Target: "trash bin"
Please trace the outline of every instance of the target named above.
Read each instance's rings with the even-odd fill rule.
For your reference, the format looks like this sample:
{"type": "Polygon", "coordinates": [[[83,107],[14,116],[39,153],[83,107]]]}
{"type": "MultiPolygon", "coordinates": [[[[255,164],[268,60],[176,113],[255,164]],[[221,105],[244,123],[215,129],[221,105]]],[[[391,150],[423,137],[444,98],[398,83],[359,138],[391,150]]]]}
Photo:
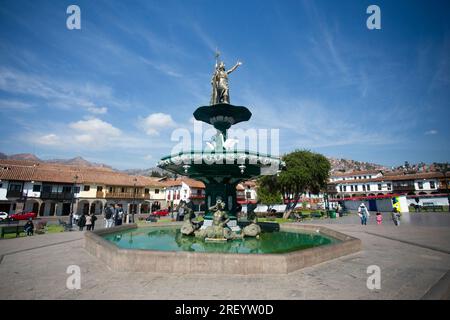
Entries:
{"type": "Polygon", "coordinates": [[[336,211],[334,210],[330,210],[329,215],[331,219],[335,219],[336,217],[336,211]]]}

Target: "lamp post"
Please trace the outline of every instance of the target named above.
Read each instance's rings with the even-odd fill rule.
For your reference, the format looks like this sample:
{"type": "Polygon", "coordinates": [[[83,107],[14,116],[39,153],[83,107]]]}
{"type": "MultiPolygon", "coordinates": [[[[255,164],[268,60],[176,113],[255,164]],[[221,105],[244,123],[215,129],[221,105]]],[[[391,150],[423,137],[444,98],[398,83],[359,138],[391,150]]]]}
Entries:
{"type": "MultiPolygon", "coordinates": [[[[73,213],[75,198],[74,200],[75,196],[75,193],[76,183],[79,177],[76,174],[74,177],[74,184],[72,192],[71,209],[71,214],[73,217],[74,211],[73,213]]],[[[70,220],[70,225],[72,225],[72,219],[70,219],[71,221],[70,220]]]]}
{"type": "Polygon", "coordinates": [[[132,223],[135,223],[135,206],[136,190],[136,186],[137,178],[134,178],[133,181],[134,181],[133,196],[132,214],[132,223]]]}

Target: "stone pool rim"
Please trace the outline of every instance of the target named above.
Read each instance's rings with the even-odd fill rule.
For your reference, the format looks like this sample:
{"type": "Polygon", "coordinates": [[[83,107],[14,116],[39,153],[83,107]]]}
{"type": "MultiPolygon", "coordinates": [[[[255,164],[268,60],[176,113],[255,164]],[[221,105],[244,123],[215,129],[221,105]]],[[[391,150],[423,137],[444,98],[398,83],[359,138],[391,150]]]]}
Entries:
{"type": "Polygon", "coordinates": [[[141,226],[134,224],[129,224],[106,229],[85,232],[84,239],[84,247],[89,253],[102,261],[113,271],[140,272],[168,273],[181,274],[240,274],[244,275],[253,274],[286,274],[310,266],[360,251],[362,245],[360,239],[345,234],[322,226],[314,225],[303,225],[296,223],[290,223],[280,224],[280,231],[314,231],[318,230],[321,234],[338,239],[341,242],[283,253],[264,253],[260,254],[240,253],[222,253],[150,250],[142,249],[128,249],[120,248],[102,237],[104,235],[139,228],[152,228],[182,226],[180,222],[160,223],[141,226]]]}

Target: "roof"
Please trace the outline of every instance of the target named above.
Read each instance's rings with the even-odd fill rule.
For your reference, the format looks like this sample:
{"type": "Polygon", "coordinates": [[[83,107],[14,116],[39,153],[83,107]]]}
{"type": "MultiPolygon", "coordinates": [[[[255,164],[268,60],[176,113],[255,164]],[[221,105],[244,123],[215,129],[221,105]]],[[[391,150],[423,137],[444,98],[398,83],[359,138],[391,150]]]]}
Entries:
{"type": "Polygon", "coordinates": [[[0,179],[24,181],[34,181],[58,183],[91,183],[122,186],[137,186],[142,187],[147,186],[164,187],[165,183],[156,178],[143,176],[132,176],[125,173],[117,172],[107,168],[95,167],[81,167],[57,164],[43,163],[38,163],[30,161],[14,160],[0,160],[0,179]]]}
{"type": "Polygon", "coordinates": [[[364,183],[373,182],[396,181],[415,180],[426,179],[441,178],[444,176],[438,172],[424,172],[426,173],[406,174],[401,174],[397,173],[397,175],[391,175],[383,176],[375,178],[367,179],[342,180],[339,180],[328,183],[330,184],[347,184],[364,183]]]}
{"type": "Polygon", "coordinates": [[[356,171],[343,173],[341,172],[334,172],[329,175],[332,177],[347,177],[364,175],[373,174],[377,174],[383,171],[381,170],[367,170],[363,171],[356,171]]]}
{"type": "Polygon", "coordinates": [[[169,186],[181,186],[183,182],[192,188],[201,188],[201,189],[205,188],[205,186],[203,182],[199,181],[186,177],[180,177],[176,179],[167,179],[166,181],[166,185],[169,186]]]}

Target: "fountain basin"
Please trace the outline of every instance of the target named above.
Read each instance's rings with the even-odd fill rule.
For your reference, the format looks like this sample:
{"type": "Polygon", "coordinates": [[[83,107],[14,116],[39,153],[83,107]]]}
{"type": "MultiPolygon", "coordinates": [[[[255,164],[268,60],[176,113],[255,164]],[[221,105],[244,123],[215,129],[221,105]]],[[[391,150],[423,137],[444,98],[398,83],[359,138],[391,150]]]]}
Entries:
{"type": "MultiPolygon", "coordinates": [[[[127,225],[85,233],[85,249],[108,265],[114,271],[153,272],[195,274],[274,274],[287,273],[361,250],[361,240],[320,226],[285,224],[280,225],[280,235],[289,237],[289,234],[295,238],[295,234],[306,235],[316,235],[317,239],[324,239],[325,244],[316,246],[285,248],[274,250],[270,253],[265,253],[256,246],[241,246],[243,253],[233,253],[233,249],[226,252],[219,251],[213,246],[229,246],[233,248],[233,243],[205,243],[193,247],[198,251],[185,251],[180,247],[169,243],[168,251],[149,249],[142,249],[142,247],[126,248],[126,240],[120,247],[110,240],[122,233],[121,239],[128,240],[131,233],[146,233],[160,230],[164,228],[175,230],[180,227],[181,223],[170,223],[140,228],[133,224],[127,225]]],[[[240,240],[245,242],[258,239],[240,240]]],[[[162,240],[167,234],[163,234],[162,240]]],[[[189,242],[189,247],[193,246],[189,242]]]]}

